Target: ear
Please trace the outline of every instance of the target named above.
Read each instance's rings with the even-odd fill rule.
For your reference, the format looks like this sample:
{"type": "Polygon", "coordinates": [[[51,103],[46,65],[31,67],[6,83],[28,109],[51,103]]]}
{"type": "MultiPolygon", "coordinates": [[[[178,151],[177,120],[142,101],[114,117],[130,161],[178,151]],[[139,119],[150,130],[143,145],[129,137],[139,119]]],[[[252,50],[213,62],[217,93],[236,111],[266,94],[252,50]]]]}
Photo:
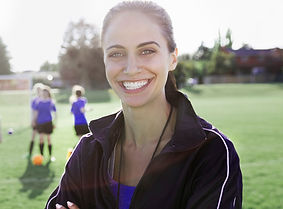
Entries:
{"type": "Polygon", "coordinates": [[[175,50],[171,53],[170,54],[170,66],[169,71],[171,71],[175,70],[175,69],[177,65],[178,61],[177,56],[178,58],[178,50],[176,47],[175,50]]]}

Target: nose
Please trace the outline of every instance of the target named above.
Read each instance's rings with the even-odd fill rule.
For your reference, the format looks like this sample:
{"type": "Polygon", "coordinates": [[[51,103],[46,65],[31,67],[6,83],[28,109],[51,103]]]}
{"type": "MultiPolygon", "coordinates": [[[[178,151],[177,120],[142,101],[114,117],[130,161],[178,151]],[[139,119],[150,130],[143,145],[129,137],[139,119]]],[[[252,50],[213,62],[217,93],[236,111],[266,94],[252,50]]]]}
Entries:
{"type": "Polygon", "coordinates": [[[124,71],[124,73],[129,74],[127,75],[132,75],[140,72],[140,68],[138,64],[137,58],[135,56],[131,55],[131,57],[129,54],[124,71]]]}

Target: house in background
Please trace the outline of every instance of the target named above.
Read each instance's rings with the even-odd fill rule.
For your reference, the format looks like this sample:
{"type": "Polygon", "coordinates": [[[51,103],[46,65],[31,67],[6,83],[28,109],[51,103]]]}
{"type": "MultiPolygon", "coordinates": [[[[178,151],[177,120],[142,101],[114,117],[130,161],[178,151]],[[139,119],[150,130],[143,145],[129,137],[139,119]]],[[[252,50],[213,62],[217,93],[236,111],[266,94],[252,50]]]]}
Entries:
{"type": "Polygon", "coordinates": [[[232,53],[235,57],[237,68],[238,74],[243,75],[249,75],[252,82],[283,82],[283,49],[278,48],[266,49],[253,49],[247,46],[243,46],[243,47],[237,50],[230,49],[226,48],[222,48],[223,51],[227,53],[232,53]]]}

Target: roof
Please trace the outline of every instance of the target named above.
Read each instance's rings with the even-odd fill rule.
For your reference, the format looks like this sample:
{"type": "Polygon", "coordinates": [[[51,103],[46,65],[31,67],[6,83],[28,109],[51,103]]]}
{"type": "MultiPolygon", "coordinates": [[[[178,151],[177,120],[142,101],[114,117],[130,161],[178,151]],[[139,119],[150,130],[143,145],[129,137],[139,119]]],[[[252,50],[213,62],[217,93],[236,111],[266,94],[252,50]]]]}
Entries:
{"type": "Polygon", "coordinates": [[[264,49],[255,49],[244,47],[241,48],[237,50],[229,49],[227,48],[223,48],[223,50],[234,54],[236,56],[242,57],[245,56],[275,56],[282,55],[283,58],[283,49],[278,48],[264,49]]]}

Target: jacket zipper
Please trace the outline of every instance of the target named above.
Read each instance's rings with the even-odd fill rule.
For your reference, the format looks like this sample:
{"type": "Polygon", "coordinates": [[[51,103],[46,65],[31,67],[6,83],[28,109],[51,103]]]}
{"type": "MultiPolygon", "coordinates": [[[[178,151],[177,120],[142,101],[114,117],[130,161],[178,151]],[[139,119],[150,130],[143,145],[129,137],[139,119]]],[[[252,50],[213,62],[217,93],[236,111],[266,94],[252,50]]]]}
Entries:
{"type": "MultiPolygon", "coordinates": [[[[142,182],[145,177],[147,172],[151,166],[152,162],[162,155],[166,154],[168,152],[162,152],[163,150],[166,146],[166,144],[164,147],[158,155],[154,157],[147,167],[144,173],[138,183],[135,190],[134,189],[134,193],[133,193],[129,208],[129,209],[133,209],[135,204],[134,205],[135,201],[134,200],[137,192],[139,188],[142,183],[142,182]]],[[[168,144],[170,142],[169,140],[168,144]]]]}

